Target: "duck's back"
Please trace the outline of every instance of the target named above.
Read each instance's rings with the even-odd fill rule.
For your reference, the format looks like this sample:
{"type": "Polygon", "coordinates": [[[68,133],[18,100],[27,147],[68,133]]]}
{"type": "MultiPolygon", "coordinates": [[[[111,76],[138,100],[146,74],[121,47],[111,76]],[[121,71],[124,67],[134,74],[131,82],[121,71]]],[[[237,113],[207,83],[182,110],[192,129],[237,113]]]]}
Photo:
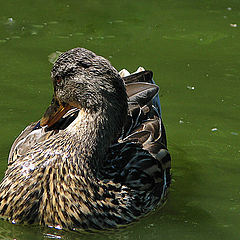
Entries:
{"type": "Polygon", "coordinates": [[[128,97],[128,117],[118,142],[114,144],[110,147],[107,160],[103,169],[105,178],[114,179],[114,182],[120,182],[124,184],[137,192],[141,207],[143,212],[147,212],[159,204],[163,203],[166,198],[171,179],[170,171],[171,165],[171,160],[170,155],[167,149],[167,143],[165,131],[161,116],[161,108],[158,93],[159,88],[155,83],[152,77],[153,75],[151,71],[141,71],[124,77],[125,71],[120,72],[124,80],[128,97]]]}

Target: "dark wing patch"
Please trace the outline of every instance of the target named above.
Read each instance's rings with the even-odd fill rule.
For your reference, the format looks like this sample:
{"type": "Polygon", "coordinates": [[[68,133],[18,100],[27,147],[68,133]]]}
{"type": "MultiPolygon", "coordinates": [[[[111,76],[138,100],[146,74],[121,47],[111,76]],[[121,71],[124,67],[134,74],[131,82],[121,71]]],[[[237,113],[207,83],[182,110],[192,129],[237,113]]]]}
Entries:
{"type": "Polygon", "coordinates": [[[158,92],[158,86],[153,84],[147,83],[131,83],[126,85],[126,89],[129,100],[129,102],[132,102],[137,103],[141,106],[142,106],[148,103],[158,92]]]}

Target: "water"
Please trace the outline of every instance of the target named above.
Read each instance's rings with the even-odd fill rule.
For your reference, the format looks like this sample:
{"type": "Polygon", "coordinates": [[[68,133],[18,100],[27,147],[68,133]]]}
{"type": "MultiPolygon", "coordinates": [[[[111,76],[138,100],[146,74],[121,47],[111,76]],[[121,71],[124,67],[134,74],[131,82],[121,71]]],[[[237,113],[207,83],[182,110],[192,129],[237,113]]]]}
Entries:
{"type": "Polygon", "coordinates": [[[140,65],[153,70],[155,79],[159,85],[163,116],[167,131],[169,147],[173,159],[172,170],[173,180],[168,202],[164,207],[126,228],[102,233],[74,233],[35,226],[14,225],[0,220],[0,239],[150,239],[239,239],[240,233],[240,189],[239,185],[240,151],[240,132],[239,121],[240,115],[239,90],[240,60],[239,56],[240,4],[238,0],[180,1],[175,0],[157,1],[111,1],[107,0],[63,1],[10,1],[1,2],[0,27],[0,50],[1,54],[0,69],[0,176],[2,177],[7,166],[7,158],[10,147],[14,139],[27,124],[40,118],[51,98],[52,90],[49,74],[51,67],[47,57],[56,51],[63,51],[79,46],[87,48],[109,59],[117,69],[126,68],[133,72],[140,65]]]}

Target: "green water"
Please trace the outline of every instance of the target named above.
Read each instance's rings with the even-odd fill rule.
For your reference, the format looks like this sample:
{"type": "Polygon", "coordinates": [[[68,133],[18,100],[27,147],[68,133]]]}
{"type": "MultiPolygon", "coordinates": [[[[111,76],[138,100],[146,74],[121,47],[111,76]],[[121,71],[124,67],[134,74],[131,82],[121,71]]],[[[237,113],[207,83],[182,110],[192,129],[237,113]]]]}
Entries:
{"type": "Polygon", "coordinates": [[[163,116],[167,131],[169,147],[172,157],[172,171],[173,179],[169,199],[164,208],[157,211],[126,228],[108,232],[87,234],[83,233],[67,232],[34,226],[22,226],[0,221],[0,239],[142,239],[165,239],[240,239],[240,188],[239,184],[240,154],[240,100],[239,96],[240,86],[239,80],[240,72],[240,0],[203,0],[128,1],[93,0],[77,1],[72,0],[30,1],[9,0],[1,1],[0,28],[0,177],[3,177],[7,164],[7,158],[10,147],[14,139],[27,124],[40,118],[50,101],[52,94],[50,75],[51,64],[48,60],[48,56],[55,51],[63,51],[79,46],[87,48],[109,59],[118,70],[126,68],[133,72],[140,65],[153,70],[155,79],[159,85],[163,116]]]}

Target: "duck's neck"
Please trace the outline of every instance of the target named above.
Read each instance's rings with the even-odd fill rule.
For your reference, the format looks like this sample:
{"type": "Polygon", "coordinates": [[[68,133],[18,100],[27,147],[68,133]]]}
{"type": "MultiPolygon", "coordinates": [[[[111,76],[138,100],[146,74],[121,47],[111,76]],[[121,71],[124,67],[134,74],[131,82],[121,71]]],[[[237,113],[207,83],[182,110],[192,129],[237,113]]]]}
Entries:
{"type": "Polygon", "coordinates": [[[76,148],[72,150],[79,154],[77,155],[74,161],[79,165],[88,165],[97,172],[101,166],[105,158],[107,150],[112,141],[114,141],[117,136],[116,133],[120,127],[116,126],[116,122],[112,121],[104,112],[100,111],[97,113],[91,113],[84,110],[80,110],[77,118],[72,122],[71,126],[67,130],[70,137],[69,141],[73,141],[72,142],[76,148]]]}

